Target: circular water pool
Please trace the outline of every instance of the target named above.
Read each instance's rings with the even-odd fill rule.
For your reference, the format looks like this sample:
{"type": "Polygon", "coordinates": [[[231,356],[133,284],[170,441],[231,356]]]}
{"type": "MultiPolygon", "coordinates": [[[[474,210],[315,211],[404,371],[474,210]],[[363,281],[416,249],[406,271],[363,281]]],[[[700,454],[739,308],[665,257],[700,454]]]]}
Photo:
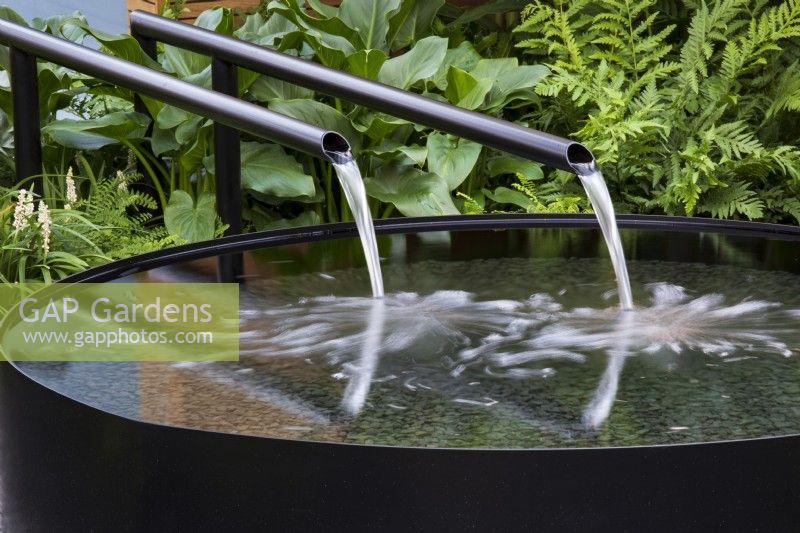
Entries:
{"type": "MultiPolygon", "coordinates": [[[[23,376],[4,368],[5,382],[24,383],[29,397],[46,395],[51,406],[67,400],[73,417],[85,416],[90,438],[105,438],[106,456],[137,449],[137,463],[155,460],[147,437],[166,449],[182,441],[197,462],[213,443],[238,455],[214,457],[213,464],[237,473],[230,483],[276,484],[295,477],[273,461],[294,465],[300,488],[316,480],[344,490],[326,501],[364,498],[371,489],[399,494],[418,484],[430,496],[450,477],[465,481],[430,517],[468,513],[476,524],[539,524],[548,514],[512,491],[527,489],[554,505],[569,493],[568,484],[552,479],[559,465],[581,486],[571,489],[586,496],[605,483],[640,491],[652,485],[651,502],[688,501],[680,489],[694,468],[696,492],[716,491],[715,501],[721,501],[718,476],[745,458],[755,464],[740,467],[740,480],[722,491],[729,496],[749,483],[750,490],[771,495],[770,471],[797,477],[797,436],[800,432],[800,231],[776,226],[662,218],[621,218],[622,233],[637,309],[623,314],[618,311],[612,268],[599,230],[591,218],[518,216],[395,221],[377,223],[387,296],[379,302],[369,297],[369,278],[352,226],[325,226],[228,239],[135,258],[79,275],[81,280],[137,282],[213,281],[216,253],[244,251],[245,271],[240,291],[241,321],[240,361],[221,363],[19,363],[23,376]],[[511,515],[490,517],[464,511],[468,492],[484,495],[476,510],[509,506],[511,515]],[[241,472],[246,467],[266,477],[257,482],[241,472]],[[100,429],[108,425],[131,428],[116,435],[100,429]],[[117,442],[131,430],[139,441],[117,442]]],[[[592,503],[577,503],[575,518],[564,509],[548,517],[556,524],[622,523],[611,496],[594,494],[592,503]]],[[[305,524],[327,514],[324,498],[309,503],[309,515],[293,507],[286,493],[269,516],[284,513],[305,524]]],[[[365,513],[372,525],[393,514],[384,498],[379,508],[365,513]]],[[[170,479],[184,471],[159,455],[170,479]]],[[[50,421],[66,440],[77,429],[50,421]]],[[[6,407],[4,419],[28,425],[6,407]]],[[[768,518],[779,525],[787,516],[784,510],[768,518]]],[[[702,509],[692,507],[686,516],[697,521],[702,509]]],[[[228,474],[214,469],[208,482],[228,474]]],[[[11,435],[12,450],[24,441],[11,435]]],[[[57,451],[66,461],[76,452],[57,451]]],[[[173,460],[178,449],[164,452],[173,460]]]]}

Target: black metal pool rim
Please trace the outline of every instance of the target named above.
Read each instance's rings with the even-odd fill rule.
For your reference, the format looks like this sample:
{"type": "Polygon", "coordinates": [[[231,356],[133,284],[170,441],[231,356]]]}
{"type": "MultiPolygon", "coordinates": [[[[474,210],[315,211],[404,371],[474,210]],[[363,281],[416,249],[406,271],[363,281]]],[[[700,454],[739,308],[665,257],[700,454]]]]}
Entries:
{"type": "MultiPolygon", "coordinates": [[[[132,257],[106,264],[66,278],[61,283],[85,282],[98,283],[110,281],[156,268],[181,262],[213,257],[222,253],[232,253],[284,245],[357,237],[357,229],[353,223],[337,223],[252,233],[199,242],[132,257]]],[[[503,215],[466,215],[442,217],[416,217],[375,220],[375,229],[378,234],[391,234],[448,231],[493,230],[541,228],[600,228],[594,215],[503,215]]],[[[700,231],[761,237],[767,236],[800,242],[800,227],[773,224],[681,217],[629,215],[618,217],[619,227],[627,229],[648,229],[695,232],[700,231]]],[[[572,451],[634,448],[638,449],[682,446],[705,446],[748,442],[785,440],[794,444],[800,444],[800,433],[777,436],[691,443],[581,448],[511,448],[494,450],[513,451],[572,451]]],[[[418,449],[414,447],[342,443],[233,434],[147,422],[116,415],[87,405],[75,398],[69,398],[85,407],[137,423],[159,427],[224,435],[234,437],[340,446],[418,449]]],[[[424,448],[428,449],[486,451],[481,448],[424,448]]],[[[25,377],[47,388],[30,377],[12,363],[25,377]]]]}

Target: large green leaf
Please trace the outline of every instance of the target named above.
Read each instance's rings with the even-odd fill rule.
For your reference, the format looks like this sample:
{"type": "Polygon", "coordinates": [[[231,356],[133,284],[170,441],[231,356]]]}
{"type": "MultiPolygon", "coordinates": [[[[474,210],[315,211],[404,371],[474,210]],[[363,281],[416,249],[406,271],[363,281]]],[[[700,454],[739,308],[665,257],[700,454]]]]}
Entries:
{"type": "Polygon", "coordinates": [[[427,147],[415,144],[410,145],[389,139],[385,139],[380,145],[364,150],[364,153],[375,155],[386,161],[404,159],[412,163],[422,167],[427,159],[427,147]]]}
{"type": "Polygon", "coordinates": [[[84,120],[61,119],[53,121],[41,130],[55,142],[66,147],[91,150],[126,140],[139,139],[145,135],[151,119],[139,113],[129,112],[114,112],[96,119],[84,120]]]}
{"type": "Polygon", "coordinates": [[[314,95],[313,91],[285,81],[269,76],[259,76],[248,89],[250,94],[257,100],[261,102],[270,102],[274,100],[282,100],[311,99],[314,95]]]}
{"type": "MultiPolygon", "coordinates": [[[[28,22],[15,11],[9,7],[0,5],[0,19],[7,20],[20,24],[24,26],[28,26],[28,22]]],[[[9,49],[5,46],[0,46],[0,67],[8,71],[10,67],[9,60],[9,49]]]]}
{"type": "Polygon", "coordinates": [[[450,68],[447,79],[448,83],[445,95],[450,102],[461,107],[472,110],[476,109],[482,106],[493,85],[493,81],[489,79],[483,78],[479,80],[463,70],[453,66],[450,68]]]}
{"type": "Polygon", "coordinates": [[[216,220],[215,199],[212,194],[205,192],[200,194],[196,206],[191,197],[186,191],[176,190],[171,193],[168,205],[164,212],[164,222],[167,229],[171,234],[190,242],[212,239],[215,234],[216,220]]]}
{"type": "Polygon", "coordinates": [[[480,55],[469,41],[464,41],[456,48],[447,50],[444,60],[436,73],[431,80],[440,90],[444,90],[447,85],[447,76],[451,67],[455,67],[468,72],[474,68],[481,59],[480,55]]]}
{"type": "Polygon", "coordinates": [[[444,4],[444,0],[405,0],[400,9],[390,19],[390,27],[388,40],[390,49],[395,50],[403,48],[429,35],[434,18],[444,4]]]}
{"type": "Polygon", "coordinates": [[[506,174],[520,174],[529,180],[539,180],[544,178],[541,164],[536,162],[510,155],[502,154],[489,159],[486,166],[489,177],[495,177],[506,174]]]}
{"type": "Polygon", "coordinates": [[[14,10],[7,6],[0,6],[0,19],[11,21],[24,26],[28,26],[28,24],[24,17],[20,15],[14,10]]]}
{"type": "Polygon", "coordinates": [[[432,36],[418,41],[411,50],[404,54],[386,61],[381,68],[378,78],[380,82],[406,90],[418,81],[432,77],[436,74],[445,58],[448,40],[444,38],[432,36]]]}
{"type": "Polygon", "coordinates": [[[377,177],[365,179],[365,187],[369,195],[382,201],[393,204],[400,212],[407,216],[427,216],[454,215],[459,213],[450,195],[446,181],[438,175],[424,172],[412,166],[396,167],[380,168],[377,177]]]}
{"type": "Polygon", "coordinates": [[[502,108],[512,101],[531,93],[531,90],[543,79],[549,74],[550,70],[545,65],[525,65],[523,66],[517,66],[499,75],[496,80],[489,95],[486,107],[492,109],[502,108]]]}
{"type": "Polygon", "coordinates": [[[436,174],[445,180],[450,191],[454,190],[463,182],[473,169],[480,155],[482,146],[475,142],[440,133],[431,133],[428,137],[427,145],[428,149],[428,170],[436,174]]]}
{"type": "Polygon", "coordinates": [[[349,119],[337,110],[323,103],[313,100],[290,100],[288,101],[273,101],[269,106],[271,110],[323,128],[341,134],[350,142],[353,149],[358,151],[360,137],[356,133],[349,119]]]}
{"type": "MultiPolygon", "coordinates": [[[[181,78],[186,78],[200,73],[209,67],[211,63],[210,57],[173,46],[165,45],[163,55],[164,67],[181,78]]],[[[228,35],[232,34],[233,22],[233,17],[230,9],[218,8],[204,11],[195,22],[196,26],[228,35]]]]}
{"type": "Polygon", "coordinates": [[[349,27],[353,29],[360,37],[364,48],[369,49],[387,49],[387,37],[389,30],[389,17],[400,8],[401,0],[343,0],[337,16],[349,27]]]}
{"type": "Polygon", "coordinates": [[[179,149],[181,145],[176,141],[174,129],[165,129],[161,128],[156,124],[153,129],[151,136],[151,147],[154,154],[159,156],[171,151],[179,149]]]}
{"type": "Polygon", "coordinates": [[[156,121],[157,126],[164,129],[174,128],[196,116],[186,110],[170,105],[164,105],[157,116],[156,121]]]}
{"type": "Polygon", "coordinates": [[[338,17],[330,17],[330,18],[310,16],[299,2],[292,0],[273,0],[268,6],[268,12],[279,14],[299,27],[303,29],[301,36],[307,39],[310,37],[316,40],[320,44],[328,48],[341,51],[345,56],[351,54],[358,48],[365,48],[359,34],[338,17]]]}
{"type": "MultiPolygon", "coordinates": [[[[301,164],[288,154],[279,146],[272,144],[264,144],[253,142],[242,142],[241,147],[242,186],[246,189],[281,198],[314,197],[315,193],[315,186],[313,178],[305,173],[301,164]]],[[[214,166],[214,155],[204,160],[205,168],[213,174],[214,166]]]]}
{"type": "Polygon", "coordinates": [[[210,149],[212,141],[212,128],[209,123],[203,127],[199,128],[193,137],[185,136],[183,139],[186,143],[182,145],[178,155],[181,168],[193,170],[201,166],[206,156],[210,149]]]}
{"type": "Polygon", "coordinates": [[[181,48],[165,44],[163,58],[163,67],[168,71],[173,73],[181,78],[186,78],[192,75],[197,74],[210,66],[211,62],[210,57],[200,54],[188,51],[181,48]]]}
{"type": "Polygon", "coordinates": [[[99,42],[115,56],[122,59],[157,70],[161,70],[161,65],[150,57],[144,52],[136,39],[127,34],[113,34],[107,33],[92,27],[85,23],[77,19],[70,19],[65,21],[61,28],[62,33],[71,32],[77,34],[79,32],[92,37],[99,42]]]}
{"type": "Polygon", "coordinates": [[[265,212],[258,206],[243,211],[243,217],[253,223],[254,226],[257,231],[262,231],[284,229],[314,225],[320,224],[322,221],[317,213],[313,211],[306,211],[294,218],[283,218],[275,219],[274,215],[265,212]]]}
{"type": "Polygon", "coordinates": [[[493,201],[499,204],[511,204],[527,210],[533,201],[521,191],[509,189],[505,187],[497,187],[494,192],[485,189],[482,191],[484,195],[493,201]]]}
{"type": "Polygon", "coordinates": [[[373,49],[369,50],[361,50],[347,57],[348,71],[353,74],[368,79],[376,79],[382,66],[388,58],[387,54],[381,50],[373,49]]]}
{"type": "Polygon", "coordinates": [[[379,142],[391,135],[398,133],[408,133],[413,132],[413,125],[407,121],[381,113],[370,111],[365,111],[356,115],[352,124],[356,130],[362,133],[373,140],[379,142]]]}
{"type": "Polygon", "coordinates": [[[234,16],[231,9],[219,7],[215,7],[204,11],[199,15],[194,24],[195,26],[226,35],[232,35],[234,26],[234,16]]]}
{"type": "Polygon", "coordinates": [[[331,68],[340,69],[345,65],[346,57],[354,53],[356,49],[348,40],[341,36],[325,34],[304,29],[287,34],[281,41],[278,50],[285,53],[292,53],[296,51],[301,51],[308,47],[314,54],[320,63],[331,68]]]}
{"type": "Polygon", "coordinates": [[[518,60],[515,58],[492,58],[490,59],[481,59],[470,72],[475,78],[484,78],[497,79],[502,75],[513,70],[518,67],[518,60]]]}
{"type": "Polygon", "coordinates": [[[460,25],[475,21],[487,15],[492,14],[506,13],[510,11],[522,10],[526,6],[531,3],[531,0],[493,0],[484,4],[465,11],[463,14],[453,21],[452,25],[460,25]]]}
{"type": "Polygon", "coordinates": [[[278,13],[272,13],[266,21],[258,12],[247,17],[244,24],[237,30],[234,33],[238,38],[264,46],[275,47],[277,41],[288,34],[299,30],[298,26],[288,19],[278,13]]]}
{"type": "Polygon", "coordinates": [[[332,6],[324,3],[320,0],[306,0],[306,2],[313,10],[327,18],[331,18],[337,16],[339,11],[339,7],[332,6]]]}

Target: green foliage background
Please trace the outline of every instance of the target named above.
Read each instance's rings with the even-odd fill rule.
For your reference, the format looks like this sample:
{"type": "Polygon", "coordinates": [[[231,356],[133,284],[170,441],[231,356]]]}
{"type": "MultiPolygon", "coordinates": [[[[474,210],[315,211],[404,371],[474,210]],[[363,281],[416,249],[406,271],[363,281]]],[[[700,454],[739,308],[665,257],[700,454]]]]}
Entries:
{"type": "Polygon", "coordinates": [[[800,1],[714,0],[708,2],[655,0],[535,1],[523,11],[523,24],[514,30],[525,39],[518,45],[532,61],[546,61],[553,73],[535,88],[542,100],[526,116],[532,123],[551,131],[575,136],[594,151],[621,210],[646,213],[693,214],[795,223],[800,220],[798,128],[796,111],[800,110],[800,1]]]}
{"type": "MultiPolygon", "coordinates": [[[[794,223],[800,220],[798,129],[795,116],[800,107],[800,0],[707,0],[574,0],[495,0],[467,12],[436,0],[345,0],[338,9],[314,0],[266,0],[260,10],[237,19],[231,11],[217,8],[204,13],[195,24],[436,99],[585,142],[596,154],[621,212],[685,214],[794,223]]],[[[455,214],[493,211],[580,212],[590,209],[580,185],[573,175],[544,168],[442,133],[248,71],[240,71],[240,97],[271,109],[343,133],[351,142],[363,172],[374,216],[455,214]]],[[[59,176],[80,156],[92,167],[120,168],[131,154],[136,160],[171,232],[188,241],[219,234],[213,206],[214,164],[211,122],[176,108],[147,99],[150,117],[133,112],[133,94],[61,67],[43,62],[40,67],[46,171],[59,176]]],[[[246,220],[254,230],[350,219],[351,215],[329,164],[244,135],[242,157],[246,220]]],[[[210,87],[210,59],[172,46],[160,46],[158,61],[149,60],[131,36],[106,34],[91,27],[77,14],[32,21],[32,26],[79,43],[91,37],[108,53],[164,71],[189,82],[210,87]]],[[[13,169],[10,96],[6,79],[0,79],[0,160],[4,177],[13,169]]],[[[20,21],[13,11],[0,7],[0,16],[20,21]]]]}

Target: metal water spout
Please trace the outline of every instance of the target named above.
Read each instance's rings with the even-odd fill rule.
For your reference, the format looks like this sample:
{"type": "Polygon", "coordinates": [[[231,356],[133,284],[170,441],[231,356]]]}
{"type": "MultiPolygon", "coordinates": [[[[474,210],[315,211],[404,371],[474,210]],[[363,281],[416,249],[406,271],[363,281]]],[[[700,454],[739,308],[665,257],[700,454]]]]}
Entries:
{"type": "Polygon", "coordinates": [[[578,172],[574,165],[591,163],[595,160],[590,150],[580,143],[437,101],[426,97],[353,75],[235,38],[141,11],[133,11],[130,17],[132,33],[152,55],[155,51],[154,42],[159,41],[211,56],[220,67],[217,72],[231,71],[237,66],[420,124],[465,138],[493,148],[570,172],[578,172]]]}

